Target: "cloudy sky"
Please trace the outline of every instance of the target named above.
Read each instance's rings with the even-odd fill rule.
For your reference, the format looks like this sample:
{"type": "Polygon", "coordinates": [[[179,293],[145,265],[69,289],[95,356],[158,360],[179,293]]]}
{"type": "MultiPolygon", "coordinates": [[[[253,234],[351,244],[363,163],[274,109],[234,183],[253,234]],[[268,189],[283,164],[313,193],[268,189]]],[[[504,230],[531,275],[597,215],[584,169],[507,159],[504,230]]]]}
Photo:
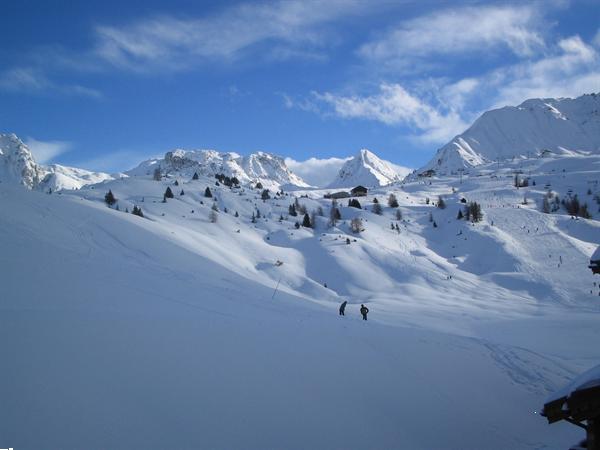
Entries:
{"type": "Polygon", "coordinates": [[[243,153],[262,150],[287,156],[299,174],[313,172],[317,178],[326,175],[363,147],[397,164],[416,168],[426,162],[437,148],[470,125],[481,112],[494,107],[519,104],[527,98],[573,96],[600,91],[600,0],[519,2],[441,1],[365,1],[355,0],[248,2],[201,1],[87,2],[21,0],[3,3],[0,23],[0,132],[14,132],[28,142],[41,162],[56,162],[107,171],[128,169],[142,159],[176,148],[208,148],[243,153]]]}

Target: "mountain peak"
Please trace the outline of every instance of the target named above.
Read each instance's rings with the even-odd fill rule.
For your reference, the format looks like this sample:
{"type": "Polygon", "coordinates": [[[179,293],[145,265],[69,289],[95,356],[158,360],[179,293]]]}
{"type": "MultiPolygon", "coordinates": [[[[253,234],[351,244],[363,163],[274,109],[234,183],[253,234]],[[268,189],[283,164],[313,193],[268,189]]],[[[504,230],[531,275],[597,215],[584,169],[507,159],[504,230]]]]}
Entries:
{"type": "Polygon", "coordinates": [[[373,186],[384,186],[401,180],[410,170],[398,167],[387,161],[381,159],[368,149],[361,149],[353,158],[345,162],[334,181],[328,186],[332,188],[351,187],[356,185],[373,186]]]}
{"type": "Polygon", "coordinates": [[[432,169],[439,173],[450,173],[460,169],[465,169],[486,163],[517,158],[526,158],[538,156],[543,151],[559,154],[596,153],[600,151],[600,95],[589,94],[576,98],[545,98],[529,99],[517,106],[508,106],[485,112],[464,132],[439,149],[433,159],[418,171],[422,172],[432,169]]]}

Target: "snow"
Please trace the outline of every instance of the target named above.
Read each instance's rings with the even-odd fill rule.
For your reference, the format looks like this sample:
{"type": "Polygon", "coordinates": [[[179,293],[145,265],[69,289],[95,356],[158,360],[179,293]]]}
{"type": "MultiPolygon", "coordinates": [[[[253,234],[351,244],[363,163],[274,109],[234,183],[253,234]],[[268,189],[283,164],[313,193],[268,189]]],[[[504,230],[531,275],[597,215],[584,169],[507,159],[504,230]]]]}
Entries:
{"type": "Polygon", "coordinates": [[[600,365],[598,365],[581,374],[546,399],[545,403],[549,403],[560,399],[564,397],[568,397],[573,391],[588,389],[600,385],[600,365]]]}
{"type": "Polygon", "coordinates": [[[260,182],[267,188],[279,190],[280,187],[308,187],[307,183],[288,169],[283,158],[276,155],[263,152],[256,152],[244,157],[232,152],[221,152],[214,150],[185,150],[179,149],[165,153],[164,159],[153,159],[142,162],[139,166],[127,172],[131,176],[140,176],[151,175],[157,166],[165,173],[176,173],[190,178],[194,172],[213,178],[215,174],[223,174],[230,177],[236,177],[243,184],[260,182]]]}
{"type": "Polygon", "coordinates": [[[95,184],[107,180],[111,180],[118,176],[125,176],[119,173],[115,176],[100,172],[96,172],[54,164],[46,166],[36,163],[29,148],[15,134],[0,134],[0,182],[20,184],[30,189],[50,190],[55,191],[65,189],[78,189],[89,184],[95,184]]]}
{"type": "Polygon", "coordinates": [[[366,149],[362,149],[353,158],[345,162],[334,181],[328,185],[329,188],[351,188],[360,185],[368,187],[377,186],[384,186],[392,183],[401,181],[403,177],[410,173],[410,169],[401,167],[380,159],[373,153],[366,149]]]}
{"type": "Polygon", "coordinates": [[[470,128],[439,149],[430,162],[420,169],[419,173],[432,168],[439,173],[449,173],[490,162],[510,160],[514,158],[528,158],[540,155],[544,151],[554,155],[566,155],[596,153],[600,152],[600,94],[588,94],[575,99],[568,98],[554,99],[530,99],[515,107],[509,106],[486,112],[476,120],[470,128]]]}
{"type": "MultiPolygon", "coordinates": [[[[304,188],[264,201],[250,184],[237,189],[217,185],[209,169],[194,182],[195,158],[208,158],[222,165],[237,158],[184,152],[178,168],[171,166],[162,181],[152,181],[152,168],[169,158],[149,160],[125,177],[50,195],[0,183],[0,352],[2,356],[0,438],[13,448],[421,448],[502,449],[565,448],[581,432],[568,424],[549,425],[535,413],[553,391],[597,363],[599,356],[600,295],[587,265],[600,240],[597,204],[600,155],[567,155],[484,164],[461,176],[442,176],[372,188],[358,210],[339,201],[342,219],[333,229],[326,226],[331,201],[322,199],[327,190],[304,188]],[[593,220],[571,218],[562,210],[547,215],[540,212],[540,202],[548,189],[564,198],[570,191],[589,204],[593,220]],[[325,217],[317,217],[317,229],[296,229],[286,211],[295,198],[310,212],[322,206],[325,217]],[[477,225],[455,219],[462,197],[482,204],[484,218],[477,225]],[[537,182],[519,190],[512,185],[516,169],[537,182]],[[397,220],[386,199],[391,192],[397,196],[404,219],[397,220]],[[117,198],[119,210],[107,208],[102,199],[109,188],[117,198]],[[349,220],[361,216],[365,232],[351,234],[349,220]],[[370,309],[369,320],[363,323],[357,310],[362,302],[370,309]],[[216,224],[207,219],[214,201],[220,210],[216,224]],[[124,212],[135,205],[142,207],[145,219],[124,212]],[[382,216],[370,212],[375,196],[383,207],[382,216]],[[163,193],[169,185],[176,196],[163,204],[163,193]],[[341,301],[348,300],[345,318],[337,315],[341,301]],[[441,194],[448,207],[442,210],[433,205],[441,194]],[[249,217],[259,209],[262,217],[253,224],[249,217]],[[398,223],[401,232],[392,231],[390,223],[398,223]],[[214,198],[203,197],[208,185],[214,198]],[[438,227],[427,220],[431,213],[438,227]]],[[[253,162],[238,167],[257,175],[271,157],[258,154],[253,162]]]]}
{"type": "Polygon", "coordinates": [[[591,257],[590,259],[593,261],[600,261],[600,245],[595,251],[591,257]]]}

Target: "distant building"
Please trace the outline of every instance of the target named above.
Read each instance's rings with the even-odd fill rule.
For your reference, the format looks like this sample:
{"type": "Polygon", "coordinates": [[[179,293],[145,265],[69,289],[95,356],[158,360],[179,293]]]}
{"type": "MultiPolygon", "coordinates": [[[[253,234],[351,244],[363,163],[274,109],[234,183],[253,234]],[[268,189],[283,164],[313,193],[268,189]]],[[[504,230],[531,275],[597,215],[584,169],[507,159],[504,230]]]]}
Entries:
{"type": "Polygon", "coordinates": [[[325,194],[324,197],[324,198],[329,199],[336,199],[347,198],[351,196],[352,195],[348,192],[344,191],[339,191],[341,192],[329,193],[325,194]]]}
{"type": "Polygon", "coordinates": [[[600,245],[596,250],[592,256],[590,260],[590,265],[588,266],[592,271],[595,274],[600,274],[600,245]]]}
{"type": "Polygon", "coordinates": [[[352,197],[353,196],[358,197],[362,196],[366,196],[368,192],[368,189],[365,187],[360,185],[355,187],[351,190],[352,197]]]}
{"type": "Polygon", "coordinates": [[[437,172],[433,169],[429,169],[417,175],[420,177],[431,177],[435,175],[436,173],[437,172]]]}

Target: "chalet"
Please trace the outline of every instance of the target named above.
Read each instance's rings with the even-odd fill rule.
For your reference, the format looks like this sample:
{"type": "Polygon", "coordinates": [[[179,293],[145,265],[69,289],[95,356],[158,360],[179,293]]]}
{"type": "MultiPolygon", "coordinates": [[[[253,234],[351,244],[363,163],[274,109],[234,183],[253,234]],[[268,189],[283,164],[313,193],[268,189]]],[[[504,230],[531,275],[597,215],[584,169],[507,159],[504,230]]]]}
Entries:
{"type": "Polygon", "coordinates": [[[344,191],[341,191],[337,192],[324,194],[324,198],[329,199],[336,199],[347,198],[351,196],[352,195],[348,192],[344,191]]]}
{"type": "Polygon", "coordinates": [[[368,189],[365,187],[360,185],[355,187],[351,190],[352,197],[353,196],[358,197],[362,196],[366,196],[368,192],[368,189]]]}
{"type": "Polygon", "coordinates": [[[437,172],[433,169],[429,169],[417,175],[420,177],[431,177],[435,175],[436,173],[437,172]]]}

